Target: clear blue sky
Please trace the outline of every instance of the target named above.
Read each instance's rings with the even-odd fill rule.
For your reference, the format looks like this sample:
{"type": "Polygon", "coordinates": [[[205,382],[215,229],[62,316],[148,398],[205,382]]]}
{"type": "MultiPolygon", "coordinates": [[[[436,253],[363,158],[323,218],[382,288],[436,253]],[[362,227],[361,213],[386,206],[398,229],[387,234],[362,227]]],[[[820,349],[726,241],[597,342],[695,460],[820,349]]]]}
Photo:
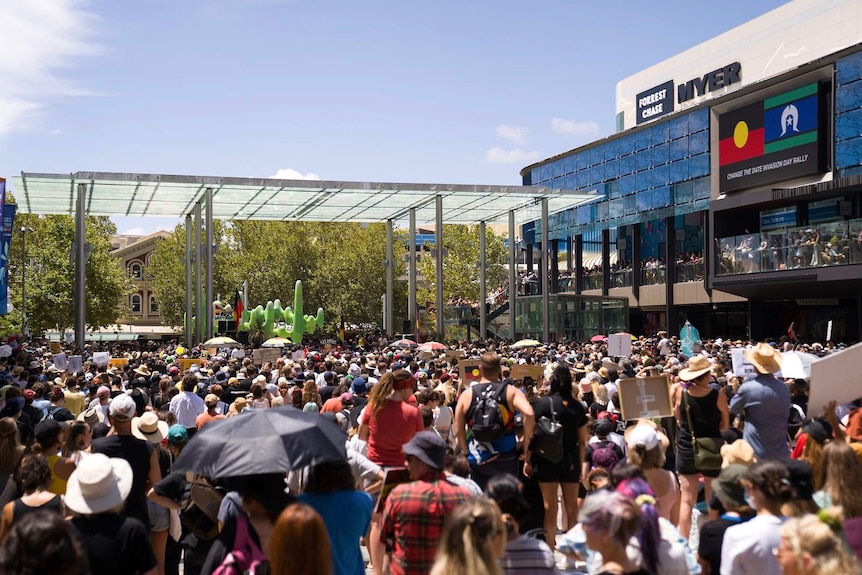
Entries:
{"type": "MultiPolygon", "coordinates": [[[[5,39],[0,61],[0,76],[5,86],[0,97],[0,175],[11,176],[23,171],[62,172],[85,170],[269,177],[284,169],[325,179],[500,184],[519,184],[521,167],[613,132],[615,82],[785,3],[777,0],[670,1],[493,1],[439,0],[435,2],[300,0],[0,0],[5,39]]],[[[116,218],[119,231],[151,232],[174,224],[173,220],[116,218]]]]}

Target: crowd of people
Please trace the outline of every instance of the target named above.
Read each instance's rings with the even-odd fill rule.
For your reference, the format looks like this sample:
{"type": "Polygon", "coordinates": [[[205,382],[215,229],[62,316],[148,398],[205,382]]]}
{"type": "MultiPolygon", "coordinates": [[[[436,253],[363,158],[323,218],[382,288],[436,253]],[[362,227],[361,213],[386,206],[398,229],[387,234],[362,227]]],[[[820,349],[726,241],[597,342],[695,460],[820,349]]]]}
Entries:
{"type": "MultiPolygon", "coordinates": [[[[252,349],[185,349],[177,344],[74,350],[11,341],[0,349],[0,573],[176,574],[245,573],[359,575],[371,570],[378,575],[481,575],[576,572],[604,575],[858,574],[862,550],[862,399],[809,413],[809,380],[775,378],[793,342],[704,341],[686,358],[676,337],[636,340],[628,357],[608,357],[606,342],[517,347],[503,340],[453,344],[437,352],[390,346],[384,337],[368,337],[354,345],[286,347],[279,358],[256,362],[252,349]],[[274,473],[206,477],[175,463],[204,444],[269,410],[294,411],[344,440],[344,456],[274,473]],[[624,418],[622,389],[643,377],[665,378],[670,412],[624,418]],[[754,372],[747,376],[732,372],[733,348],[740,348],[754,372]],[[61,370],[65,352],[82,356],[79,372],[61,370]]],[[[811,345],[806,350],[827,355],[837,348],[811,345]]],[[[220,457],[233,457],[229,441],[220,457]]]]}

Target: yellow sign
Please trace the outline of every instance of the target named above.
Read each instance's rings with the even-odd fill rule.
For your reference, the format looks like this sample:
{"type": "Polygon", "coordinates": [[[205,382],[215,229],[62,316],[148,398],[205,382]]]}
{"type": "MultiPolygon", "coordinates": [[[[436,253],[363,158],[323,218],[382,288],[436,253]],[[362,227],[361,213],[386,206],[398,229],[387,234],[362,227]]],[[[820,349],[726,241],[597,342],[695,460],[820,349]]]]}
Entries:
{"type": "Polygon", "coordinates": [[[206,360],[201,358],[179,358],[177,362],[181,371],[184,372],[191,368],[192,365],[196,365],[199,368],[206,366],[206,360]]]}
{"type": "Polygon", "coordinates": [[[121,369],[125,369],[129,362],[128,358],[109,358],[109,366],[116,367],[121,369]]]}

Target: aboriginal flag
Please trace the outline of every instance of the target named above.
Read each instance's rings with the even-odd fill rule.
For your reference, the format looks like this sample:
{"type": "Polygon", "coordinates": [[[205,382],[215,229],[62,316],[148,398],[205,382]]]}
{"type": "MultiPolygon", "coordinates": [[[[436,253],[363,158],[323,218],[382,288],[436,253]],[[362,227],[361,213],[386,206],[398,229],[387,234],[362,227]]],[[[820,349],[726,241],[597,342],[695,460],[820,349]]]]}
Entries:
{"type": "Polygon", "coordinates": [[[764,116],[762,103],[757,103],[722,115],[719,127],[719,166],[724,166],[764,155],[764,116]]]}
{"type": "Polygon", "coordinates": [[[235,297],[233,309],[234,320],[237,326],[237,331],[240,322],[242,318],[242,314],[244,310],[244,306],[240,292],[237,289],[235,292],[235,297]]]}

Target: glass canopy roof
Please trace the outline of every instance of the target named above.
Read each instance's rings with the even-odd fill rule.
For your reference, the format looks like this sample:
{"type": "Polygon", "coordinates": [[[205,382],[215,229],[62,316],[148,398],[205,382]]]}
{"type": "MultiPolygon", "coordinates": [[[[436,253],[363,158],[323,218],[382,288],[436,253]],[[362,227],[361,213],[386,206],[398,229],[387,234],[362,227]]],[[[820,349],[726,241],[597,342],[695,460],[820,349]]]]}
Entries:
{"type": "Polygon", "coordinates": [[[23,173],[13,178],[14,194],[21,213],[74,215],[77,184],[87,185],[87,214],[108,216],[185,217],[210,187],[213,192],[213,218],[225,220],[271,220],[337,222],[378,222],[407,220],[409,208],[416,208],[416,222],[433,222],[435,218],[435,196],[443,197],[443,219],[445,223],[478,223],[501,224],[508,221],[508,212],[516,209],[519,222],[540,219],[540,200],[547,197],[551,214],[597,199],[597,193],[532,186],[508,186],[315,181],[119,173],[79,172],[68,174],[23,173]]]}

